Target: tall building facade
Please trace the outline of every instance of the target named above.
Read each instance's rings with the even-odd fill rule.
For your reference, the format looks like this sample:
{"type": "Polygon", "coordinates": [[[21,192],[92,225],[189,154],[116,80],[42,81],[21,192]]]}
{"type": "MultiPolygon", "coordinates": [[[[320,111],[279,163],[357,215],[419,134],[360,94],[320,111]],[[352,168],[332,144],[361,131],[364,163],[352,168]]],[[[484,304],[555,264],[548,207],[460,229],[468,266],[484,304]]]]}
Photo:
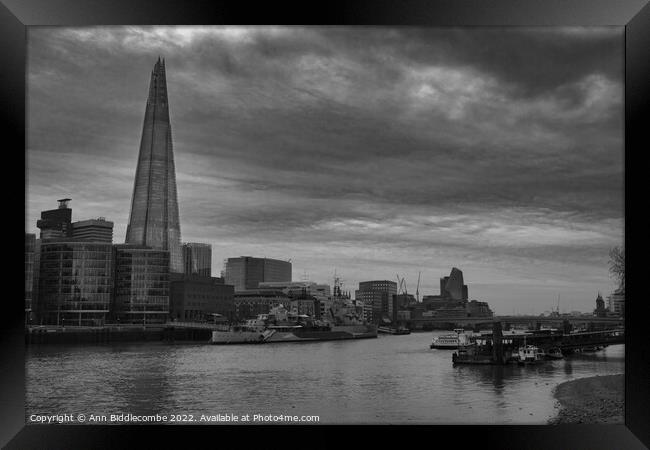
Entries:
{"type": "Polygon", "coordinates": [[[378,324],[382,323],[383,316],[388,317],[389,311],[389,304],[397,293],[397,282],[386,280],[377,280],[375,281],[367,281],[359,283],[359,289],[355,291],[355,300],[363,301],[364,309],[364,319],[371,323],[378,324]]]}
{"type": "Polygon", "coordinates": [[[35,234],[27,233],[25,235],[25,306],[24,304],[25,312],[25,324],[29,323],[31,317],[32,311],[34,276],[36,238],[35,234]]]}
{"type": "Polygon", "coordinates": [[[189,275],[194,274],[209,277],[211,276],[211,260],[212,258],[211,245],[203,243],[183,243],[182,247],[183,251],[184,273],[189,275]]]}
{"type": "Polygon", "coordinates": [[[126,236],[126,243],[136,245],[152,247],[152,249],[169,251],[169,265],[172,272],[182,273],[184,269],[181,244],[181,236],[174,161],[166,79],[165,62],[159,58],[152,71],[140,145],[129,220],[126,236]]]}
{"type": "Polygon", "coordinates": [[[43,240],[40,245],[40,262],[38,300],[39,321],[44,324],[97,326],[105,323],[108,315],[112,296],[113,280],[113,252],[111,243],[83,241],[66,238],[43,240]]]}
{"type": "Polygon", "coordinates": [[[292,262],[266,258],[258,258],[246,256],[236,258],[228,258],[225,264],[223,274],[226,283],[234,286],[236,292],[244,290],[257,289],[260,282],[291,282],[292,274],[292,262]]]}
{"type": "Polygon", "coordinates": [[[121,323],[164,323],[169,319],[170,293],[170,273],[169,269],[170,261],[169,251],[149,248],[145,246],[123,244],[113,246],[114,250],[115,270],[114,269],[115,287],[113,305],[113,317],[121,323]]]}

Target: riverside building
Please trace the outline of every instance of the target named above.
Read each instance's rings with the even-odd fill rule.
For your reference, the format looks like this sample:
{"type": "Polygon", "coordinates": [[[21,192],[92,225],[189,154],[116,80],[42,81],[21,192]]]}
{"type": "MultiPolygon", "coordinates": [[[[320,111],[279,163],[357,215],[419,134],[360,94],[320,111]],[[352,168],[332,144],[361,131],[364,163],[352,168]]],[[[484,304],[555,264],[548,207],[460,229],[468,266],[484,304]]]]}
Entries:
{"type": "Polygon", "coordinates": [[[172,319],[177,321],[212,322],[216,314],[231,322],[235,319],[234,286],[225,284],[223,278],[210,277],[188,274],[178,274],[172,273],[170,277],[170,311],[172,319]]]}
{"type": "Polygon", "coordinates": [[[359,283],[359,289],[355,291],[355,300],[363,302],[364,319],[370,323],[378,324],[382,323],[382,319],[384,316],[388,317],[389,311],[389,303],[392,302],[393,296],[397,294],[397,282],[386,280],[377,280],[375,281],[367,281],[359,283]]]}
{"type": "Polygon", "coordinates": [[[141,323],[145,325],[149,323],[164,323],[169,319],[170,293],[170,255],[169,251],[142,246],[126,244],[114,245],[115,273],[115,288],[113,306],[113,318],[121,323],[141,323]]]}
{"type": "Polygon", "coordinates": [[[42,324],[89,326],[103,325],[109,313],[111,302],[113,283],[113,252],[111,243],[76,240],[69,238],[52,238],[41,242],[38,298],[37,310],[42,324]]]}

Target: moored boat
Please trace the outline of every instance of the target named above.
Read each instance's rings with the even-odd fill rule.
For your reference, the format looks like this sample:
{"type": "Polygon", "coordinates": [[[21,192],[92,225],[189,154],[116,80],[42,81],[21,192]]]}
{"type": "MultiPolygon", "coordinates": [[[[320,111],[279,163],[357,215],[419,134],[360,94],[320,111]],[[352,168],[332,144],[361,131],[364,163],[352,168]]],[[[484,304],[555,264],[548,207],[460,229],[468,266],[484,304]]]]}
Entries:
{"type": "Polygon", "coordinates": [[[547,350],[545,354],[546,359],[563,359],[564,357],[563,353],[559,347],[553,347],[547,350]]]}
{"type": "Polygon", "coordinates": [[[471,331],[467,331],[467,332],[463,329],[455,329],[453,334],[447,334],[435,337],[430,345],[430,349],[455,349],[461,346],[466,345],[470,343],[470,337],[474,335],[471,331]]]}
{"type": "Polygon", "coordinates": [[[544,357],[544,352],[540,350],[537,346],[531,345],[526,345],[519,348],[513,355],[514,359],[519,365],[536,364],[542,361],[544,357]]]}
{"type": "Polygon", "coordinates": [[[377,338],[377,329],[375,325],[363,323],[359,320],[353,320],[348,317],[343,317],[333,322],[315,320],[306,315],[295,314],[280,305],[271,309],[268,314],[259,314],[256,319],[249,319],[245,324],[232,326],[225,330],[216,330],[212,332],[210,343],[215,344],[254,344],[286,342],[319,341],[370,338],[377,338]]]}

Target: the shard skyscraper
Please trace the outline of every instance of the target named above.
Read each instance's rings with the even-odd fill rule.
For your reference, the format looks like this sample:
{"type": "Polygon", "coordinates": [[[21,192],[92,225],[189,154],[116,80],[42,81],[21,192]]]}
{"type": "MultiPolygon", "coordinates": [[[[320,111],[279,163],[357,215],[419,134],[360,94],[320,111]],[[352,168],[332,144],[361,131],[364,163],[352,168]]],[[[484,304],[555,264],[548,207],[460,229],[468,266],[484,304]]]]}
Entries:
{"type": "Polygon", "coordinates": [[[170,120],[164,59],[158,58],[151,75],[149,91],[146,107],[130,213],[126,236],[126,244],[144,245],[157,249],[170,250],[170,272],[183,272],[180,225],[170,120]]]}

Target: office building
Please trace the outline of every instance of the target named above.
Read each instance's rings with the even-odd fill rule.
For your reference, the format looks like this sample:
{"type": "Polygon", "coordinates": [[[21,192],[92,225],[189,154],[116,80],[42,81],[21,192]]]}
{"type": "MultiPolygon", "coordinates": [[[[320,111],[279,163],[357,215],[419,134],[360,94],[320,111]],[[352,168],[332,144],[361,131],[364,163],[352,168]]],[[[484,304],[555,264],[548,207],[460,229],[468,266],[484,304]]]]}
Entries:
{"type": "Polygon", "coordinates": [[[74,222],[71,225],[71,237],[75,239],[79,239],[97,242],[102,242],[113,243],[113,222],[107,221],[102,217],[98,218],[74,222]]]}
{"type": "Polygon", "coordinates": [[[464,284],[462,271],[454,267],[451,271],[450,276],[446,277],[440,279],[440,295],[453,300],[468,300],[468,287],[464,284]]]}
{"type": "Polygon", "coordinates": [[[39,322],[45,324],[92,326],[102,325],[107,319],[111,302],[113,283],[113,252],[111,243],[83,241],[66,238],[43,240],[40,244],[40,268],[38,278],[38,306],[39,322]]]}
{"type": "Polygon", "coordinates": [[[620,288],[613,292],[608,298],[608,308],[610,313],[614,315],[624,317],[625,315],[625,292],[624,288],[620,288]]]}
{"type": "Polygon", "coordinates": [[[217,314],[231,321],[235,321],[234,287],[226,284],[222,278],[204,276],[189,274],[179,274],[171,273],[170,278],[170,309],[172,320],[196,322],[213,322],[217,314]]]}
{"type": "Polygon", "coordinates": [[[67,198],[58,200],[59,204],[57,209],[42,211],[40,220],[37,221],[37,226],[40,230],[40,239],[53,239],[67,237],[71,236],[71,223],[72,211],[68,206],[68,204],[71,199],[67,198]]]}
{"type": "Polygon", "coordinates": [[[182,250],[183,248],[184,274],[193,274],[207,277],[211,277],[211,260],[212,258],[211,245],[203,243],[183,243],[182,250]]]}
{"type": "Polygon", "coordinates": [[[170,272],[169,267],[170,261],[169,251],[128,244],[114,245],[115,275],[115,282],[113,306],[113,318],[121,323],[165,323],[169,317],[169,286],[170,272]]]}
{"type": "Polygon", "coordinates": [[[382,323],[383,318],[389,319],[389,304],[397,293],[397,283],[389,280],[379,280],[375,281],[367,281],[359,283],[359,289],[355,291],[355,300],[363,301],[364,309],[364,319],[370,323],[378,324],[382,323]]]}
{"type": "Polygon", "coordinates": [[[246,256],[236,258],[228,258],[225,264],[223,275],[226,283],[234,286],[236,292],[244,290],[257,289],[260,282],[291,282],[292,276],[292,262],[266,258],[258,258],[246,256]]]}
{"type": "Polygon", "coordinates": [[[267,281],[258,283],[259,289],[273,289],[280,290],[290,297],[298,297],[304,295],[311,296],[319,300],[327,300],[331,295],[331,290],[329,285],[325,284],[319,284],[309,281],[298,281],[276,282],[265,282],[267,281]]]}
{"type": "Polygon", "coordinates": [[[129,219],[125,243],[149,247],[154,250],[169,251],[169,265],[172,272],[180,273],[184,272],[182,256],[180,224],[173,151],[165,68],[165,62],[159,58],[152,71],[145,113],[129,219]]]}

